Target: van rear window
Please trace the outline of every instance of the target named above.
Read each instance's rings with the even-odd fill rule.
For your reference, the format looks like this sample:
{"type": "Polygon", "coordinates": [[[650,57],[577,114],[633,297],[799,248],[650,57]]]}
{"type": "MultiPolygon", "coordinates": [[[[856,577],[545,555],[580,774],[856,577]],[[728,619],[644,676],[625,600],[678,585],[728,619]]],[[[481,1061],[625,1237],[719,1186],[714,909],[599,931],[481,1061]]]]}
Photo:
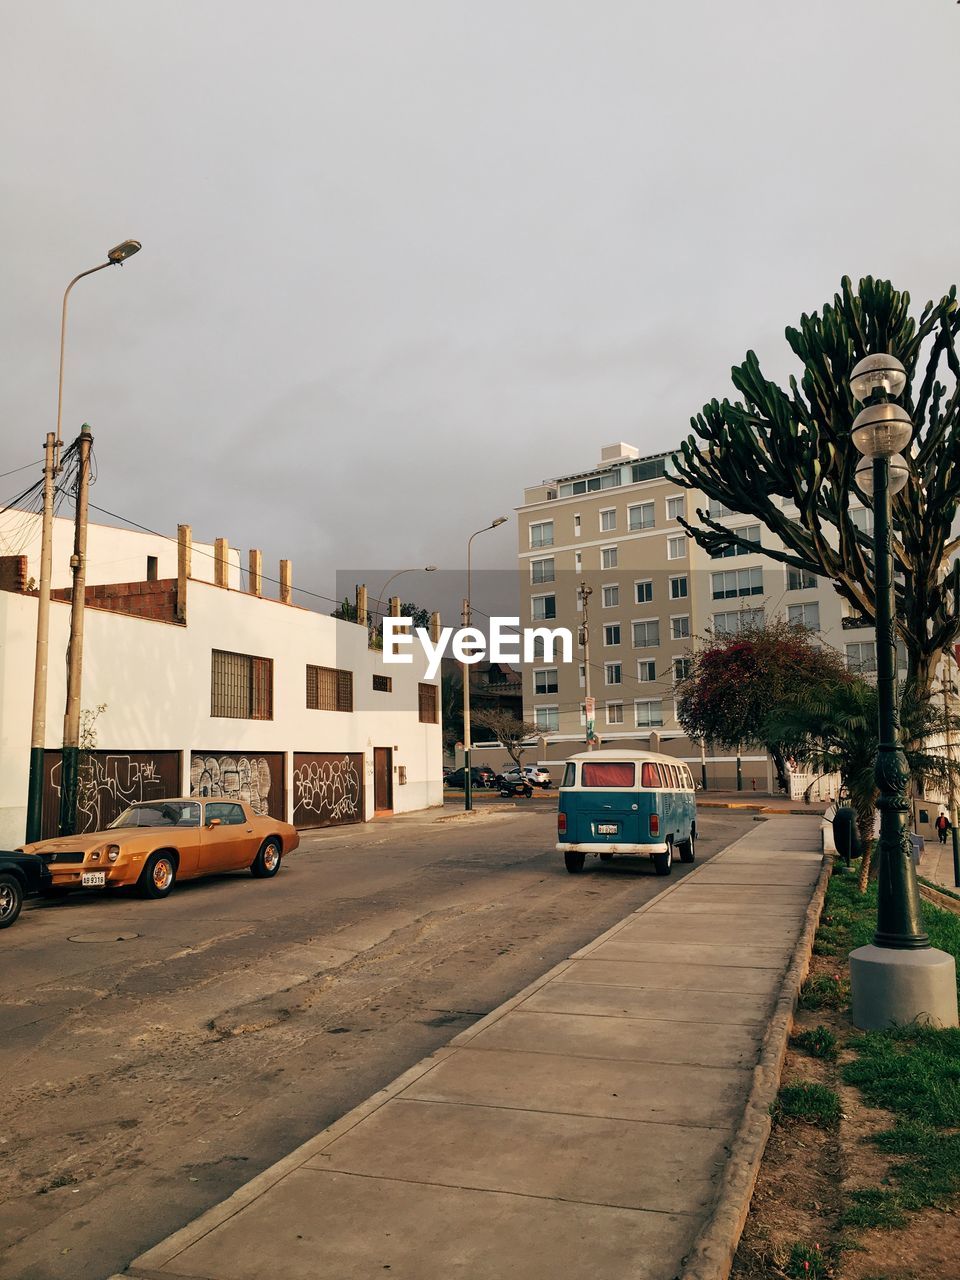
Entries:
{"type": "Polygon", "coordinates": [[[649,762],[643,762],[641,772],[641,786],[648,787],[658,788],[664,785],[661,779],[659,768],[655,763],[649,762]]]}
{"type": "Polygon", "coordinates": [[[575,780],[576,766],[572,761],[566,763],[563,777],[561,785],[564,788],[569,788],[575,786],[575,780]]]}
{"type": "Polygon", "coordinates": [[[616,788],[632,788],[635,784],[635,766],[633,762],[584,762],[581,769],[581,783],[583,787],[611,789],[616,788]]]}

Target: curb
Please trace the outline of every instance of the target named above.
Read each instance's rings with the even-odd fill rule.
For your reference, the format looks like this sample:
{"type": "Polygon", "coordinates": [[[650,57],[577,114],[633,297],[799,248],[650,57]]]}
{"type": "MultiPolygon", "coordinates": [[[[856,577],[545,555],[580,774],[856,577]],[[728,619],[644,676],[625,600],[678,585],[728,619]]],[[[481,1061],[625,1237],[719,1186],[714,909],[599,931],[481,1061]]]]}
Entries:
{"type": "Polygon", "coordinates": [[[818,881],[806,912],[804,927],[793,958],[785,974],[776,1006],[765,1035],[743,1116],[732,1144],[714,1211],[697,1238],[685,1262],[679,1280],[727,1280],[749,1209],[757,1177],[772,1125],[769,1108],[777,1096],[791,1027],[800,989],[808,971],[814,941],[833,864],[825,855],[818,881]]]}

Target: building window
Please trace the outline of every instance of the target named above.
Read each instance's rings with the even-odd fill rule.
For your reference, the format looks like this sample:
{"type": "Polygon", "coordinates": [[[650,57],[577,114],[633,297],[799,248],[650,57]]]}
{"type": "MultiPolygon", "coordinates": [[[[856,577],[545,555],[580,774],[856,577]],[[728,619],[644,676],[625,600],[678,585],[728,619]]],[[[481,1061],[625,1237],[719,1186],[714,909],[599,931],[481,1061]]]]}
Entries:
{"type": "Polygon", "coordinates": [[[606,721],[608,725],[624,724],[624,710],[622,702],[606,702],[606,721]]]}
{"type": "Polygon", "coordinates": [[[873,535],[874,527],[873,511],[869,508],[858,508],[849,512],[851,522],[856,529],[865,534],[871,536],[873,535]]]}
{"type": "Polygon", "coordinates": [[[792,591],[816,588],[817,583],[816,575],[797,569],[791,568],[787,570],[787,590],[792,591]]]}
{"type": "Polygon", "coordinates": [[[620,486],[621,482],[619,469],[583,479],[570,482],[565,482],[558,487],[558,493],[561,498],[620,486]]]}
{"type": "Polygon", "coordinates": [[[690,620],[689,615],[671,617],[670,622],[671,640],[689,639],[690,635],[690,620]]]}
{"type": "Polygon", "coordinates": [[[651,528],[655,527],[655,502],[649,501],[628,507],[628,528],[632,531],[651,528]]]}
{"type": "Polygon", "coordinates": [[[685,501],[684,496],[668,497],[666,503],[666,512],[668,520],[677,520],[683,517],[685,512],[685,501]]]}
{"type": "Polygon", "coordinates": [[[211,716],[263,720],[273,719],[273,659],[225,651],[212,650],[211,716]]]}
{"type": "Polygon", "coordinates": [[[615,546],[601,549],[601,568],[605,570],[617,568],[618,562],[618,548],[615,546]]]}
{"type": "Polygon", "coordinates": [[[554,557],[531,560],[531,582],[536,585],[555,581],[555,562],[554,557]]]}
{"type": "Polygon", "coordinates": [[[600,513],[600,531],[611,531],[616,529],[617,521],[617,514],[615,508],[602,510],[600,513]]]}
{"type": "Polygon", "coordinates": [[[604,608],[618,607],[620,601],[620,596],[619,585],[610,585],[602,588],[602,604],[604,608]]]}
{"type": "Polygon", "coordinates": [[[577,538],[581,535],[581,518],[580,514],[574,514],[574,533],[577,538]]]}
{"type": "Polygon", "coordinates": [[[866,641],[845,644],[847,669],[855,673],[875,673],[877,669],[875,641],[866,641]]]}
{"type": "Polygon", "coordinates": [[[579,550],[574,553],[575,568],[575,572],[580,573],[582,569],[582,554],[579,550]]]}
{"type": "Polygon", "coordinates": [[[660,642],[659,620],[653,620],[637,621],[632,623],[633,643],[633,648],[658,646],[660,642]]]}
{"type": "Polygon", "coordinates": [[[387,692],[392,692],[392,677],[380,674],[374,674],[372,677],[372,687],[374,691],[387,692]]]}
{"type": "Polygon", "coordinates": [[[545,639],[541,636],[534,636],[533,641],[533,660],[543,660],[545,657],[545,639]]]}
{"type": "Polygon", "coordinates": [[[762,594],[763,590],[762,571],[760,567],[750,569],[730,570],[711,574],[712,598],[717,599],[732,598],[762,594]]]}
{"type": "Polygon", "coordinates": [[[534,671],[534,685],[535,693],[539,695],[554,694],[558,693],[558,668],[551,668],[534,671]]]}
{"type": "Polygon", "coordinates": [[[306,705],[308,709],[343,712],[353,712],[353,675],[351,671],[320,666],[308,665],[306,669],[306,705]]]}
{"type": "Polygon", "coordinates": [[[661,457],[647,459],[633,464],[631,470],[632,482],[636,483],[665,476],[666,470],[666,459],[661,457]]]}
{"type": "Polygon", "coordinates": [[[693,667],[693,658],[685,656],[683,657],[675,657],[673,661],[673,676],[675,684],[687,679],[691,675],[693,667]]]}
{"type": "Polygon", "coordinates": [[[530,545],[532,549],[554,546],[554,525],[552,520],[543,522],[531,524],[530,529],[530,545]]]}
{"type": "Polygon", "coordinates": [[[439,723],[438,704],[438,688],[435,684],[418,683],[419,721],[423,723],[429,723],[434,724],[439,723]]]}
{"type": "Polygon", "coordinates": [[[637,664],[637,676],[638,682],[655,682],[657,678],[656,671],[656,663],[652,660],[639,660],[637,664]]]}
{"type": "Polygon", "coordinates": [[[618,685],[622,683],[622,665],[619,663],[606,663],[604,668],[606,685],[618,685]]]}
{"type": "Polygon", "coordinates": [[[532,597],[532,618],[537,621],[556,619],[556,595],[543,595],[532,597]]]}
{"type": "Polygon", "coordinates": [[[670,599],[674,600],[687,598],[688,594],[688,581],[686,576],[679,576],[671,577],[669,582],[670,590],[670,599]]]}
{"type": "Polygon", "coordinates": [[[815,602],[797,605],[789,605],[787,611],[787,619],[790,624],[799,625],[813,632],[820,632],[819,604],[815,602]]]}
{"type": "Polygon", "coordinates": [[[656,699],[649,700],[639,700],[635,702],[635,721],[638,728],[651,727],[658,727],[663,725],[662,700],[656,699]]]}
{"type": "Polygon", "coordinates": [[[713,629],[715,634],[739,634],[742,629],[752,627],[763,627],[765,619],[764,609],[746,609],[742,610],[713,614],[713,629]]]}
{"type": "Polygon", "coordinates": [[[708,513],[710,518],[717,519],[734,514],[732,510],[719,501],[711,498],[709,501],[708,513]]]}
{"type": "Polygon", "coordinates": [[[653,584],[651,580],[635,582],[635,599],[636,603],[650,603],[653,599],[653,584]]]}
{"type": "Polygon", "coordinates": [[[146,581],[158,581],[158,557],[148,555],[146,559],[147,564],[146,575],[146,581]]]}
{"type": "Polygon", "coordinates": [[[608,647],[613,646],[618,646],[621,642],[621,625],[618,623],[604,625],[604,646],[608,647]]]}
{"type": "Polygon", "coordinates": [[[667,556],[668,560],[674,560],[686,557],[686,547],[687,539],[685,535],[670,536],[667,541],[667,556]]]}
{"type": "Polygon", "coordinates": [[[729,546],[712,553],[711,559],[730,558],[754,553],[754,548],[759,549],[761,542],[761,529],[759,524],[736,528],[731,531],[739,538],[751,544],[749,547],[739,546],[729,546]]]}
{"type": "Polygon", "coordinates": [[[559,729],[559,707],[537,707],[534,711],[534,718],[537,728],[549,732],[557,732],[559,729]]]}

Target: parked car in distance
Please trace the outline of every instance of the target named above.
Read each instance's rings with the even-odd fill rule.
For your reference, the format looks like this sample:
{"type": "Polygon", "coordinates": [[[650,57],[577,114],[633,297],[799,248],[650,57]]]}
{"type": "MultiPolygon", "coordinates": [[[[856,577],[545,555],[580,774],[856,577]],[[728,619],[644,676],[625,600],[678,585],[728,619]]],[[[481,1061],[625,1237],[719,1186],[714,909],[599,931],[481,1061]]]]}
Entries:
{"type": "Polygon", "coordinates": [[[257,878],[269,878],[279,871],[282,857],[299,846],[299,834],[293,826],[269,816],[257,816],[248,804],[231,800],[190,797],[138,803],[126,809],[104,830],[23,845],[21,852],[45,865],[50,875],[50,888],[56,893],[78,888],[136,886],[146,898],[168,897],[178,879],[185,880],[216,873],[247,869],[257,878]]]}
{"type": "MultiPolygon", "coordinates": [[[[471,771],[472,787],[489,788],[494,785],[495,775],[493,770],[485,766],[472,766],[471,771]]],[[[461,767],[450,772],[444,780],[447,786],[463,789],[464,785],[464,769],[461,767]]]]}
{"type": "Polygon", "coordinates": [[[8,927],[15,923],[20,914],[25,897],[41,894],[50,883],[50,873],[46,866],[33,857],[17,852],[0,851],[0,929],[8,927]]]}
{"type": "Polygon", "coordinates": [[[544,789],[550,788],[552,784],[549,770],[536,765],[525,765],[521,771],[514,767],[505,769],[497,778],[498,783],[507,780],[517,779],[522,776],[532,785],[544,789]]]}

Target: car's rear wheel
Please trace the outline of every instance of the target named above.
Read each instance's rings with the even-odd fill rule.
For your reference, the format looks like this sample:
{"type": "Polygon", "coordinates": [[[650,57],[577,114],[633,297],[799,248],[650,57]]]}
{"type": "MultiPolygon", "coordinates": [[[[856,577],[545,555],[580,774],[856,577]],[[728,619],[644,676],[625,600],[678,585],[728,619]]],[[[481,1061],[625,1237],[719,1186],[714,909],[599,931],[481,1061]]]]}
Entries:
{"type": "Polygon", "coordinates": [[[10,927],[17,919],[21,911],[23,900],[23,888],[17,876],[7,873],[0,873],[0,928],[10,927]]]}
{"type": "Polygon", "coordinates": [[[658,876],[666,876],[670,874],[673,860],[673,845],[672,840],[668,840],[666,852],[661,853],[657,853],[653,855],[655,871],[658,876]]]}
{"type": "Polygon", "coordinates": [[[269,878],[276,875],[280,868],[282,856],[282,850],[279,842],[274,838],[270,838],[263,844],[250,868],[252,875],[257,878],[269,878]]]}
{"type": "Polygon", "coordinates": [[[162,851],[153,854],[148,860],[138,881],[138,888],[142,896],[152,899],[163,899],[173,891],[176,878],[176,865],[173,857],[169,852],[162,851]]]}
{"type": "Polygon", "coordinates": [[[695,861],[696,847],[696,833],[694,828],[692,828],[688,839],[678,843],[677,849],[682,863],[692,863],[695,861]]]}
{"type": "Polygon", "coordinates": [[[564,859],[566,870],[571,874],[576,874],[582,872],[585,860],[585,854],[582,852],[570,851],[564,851],[564,859]]]}

